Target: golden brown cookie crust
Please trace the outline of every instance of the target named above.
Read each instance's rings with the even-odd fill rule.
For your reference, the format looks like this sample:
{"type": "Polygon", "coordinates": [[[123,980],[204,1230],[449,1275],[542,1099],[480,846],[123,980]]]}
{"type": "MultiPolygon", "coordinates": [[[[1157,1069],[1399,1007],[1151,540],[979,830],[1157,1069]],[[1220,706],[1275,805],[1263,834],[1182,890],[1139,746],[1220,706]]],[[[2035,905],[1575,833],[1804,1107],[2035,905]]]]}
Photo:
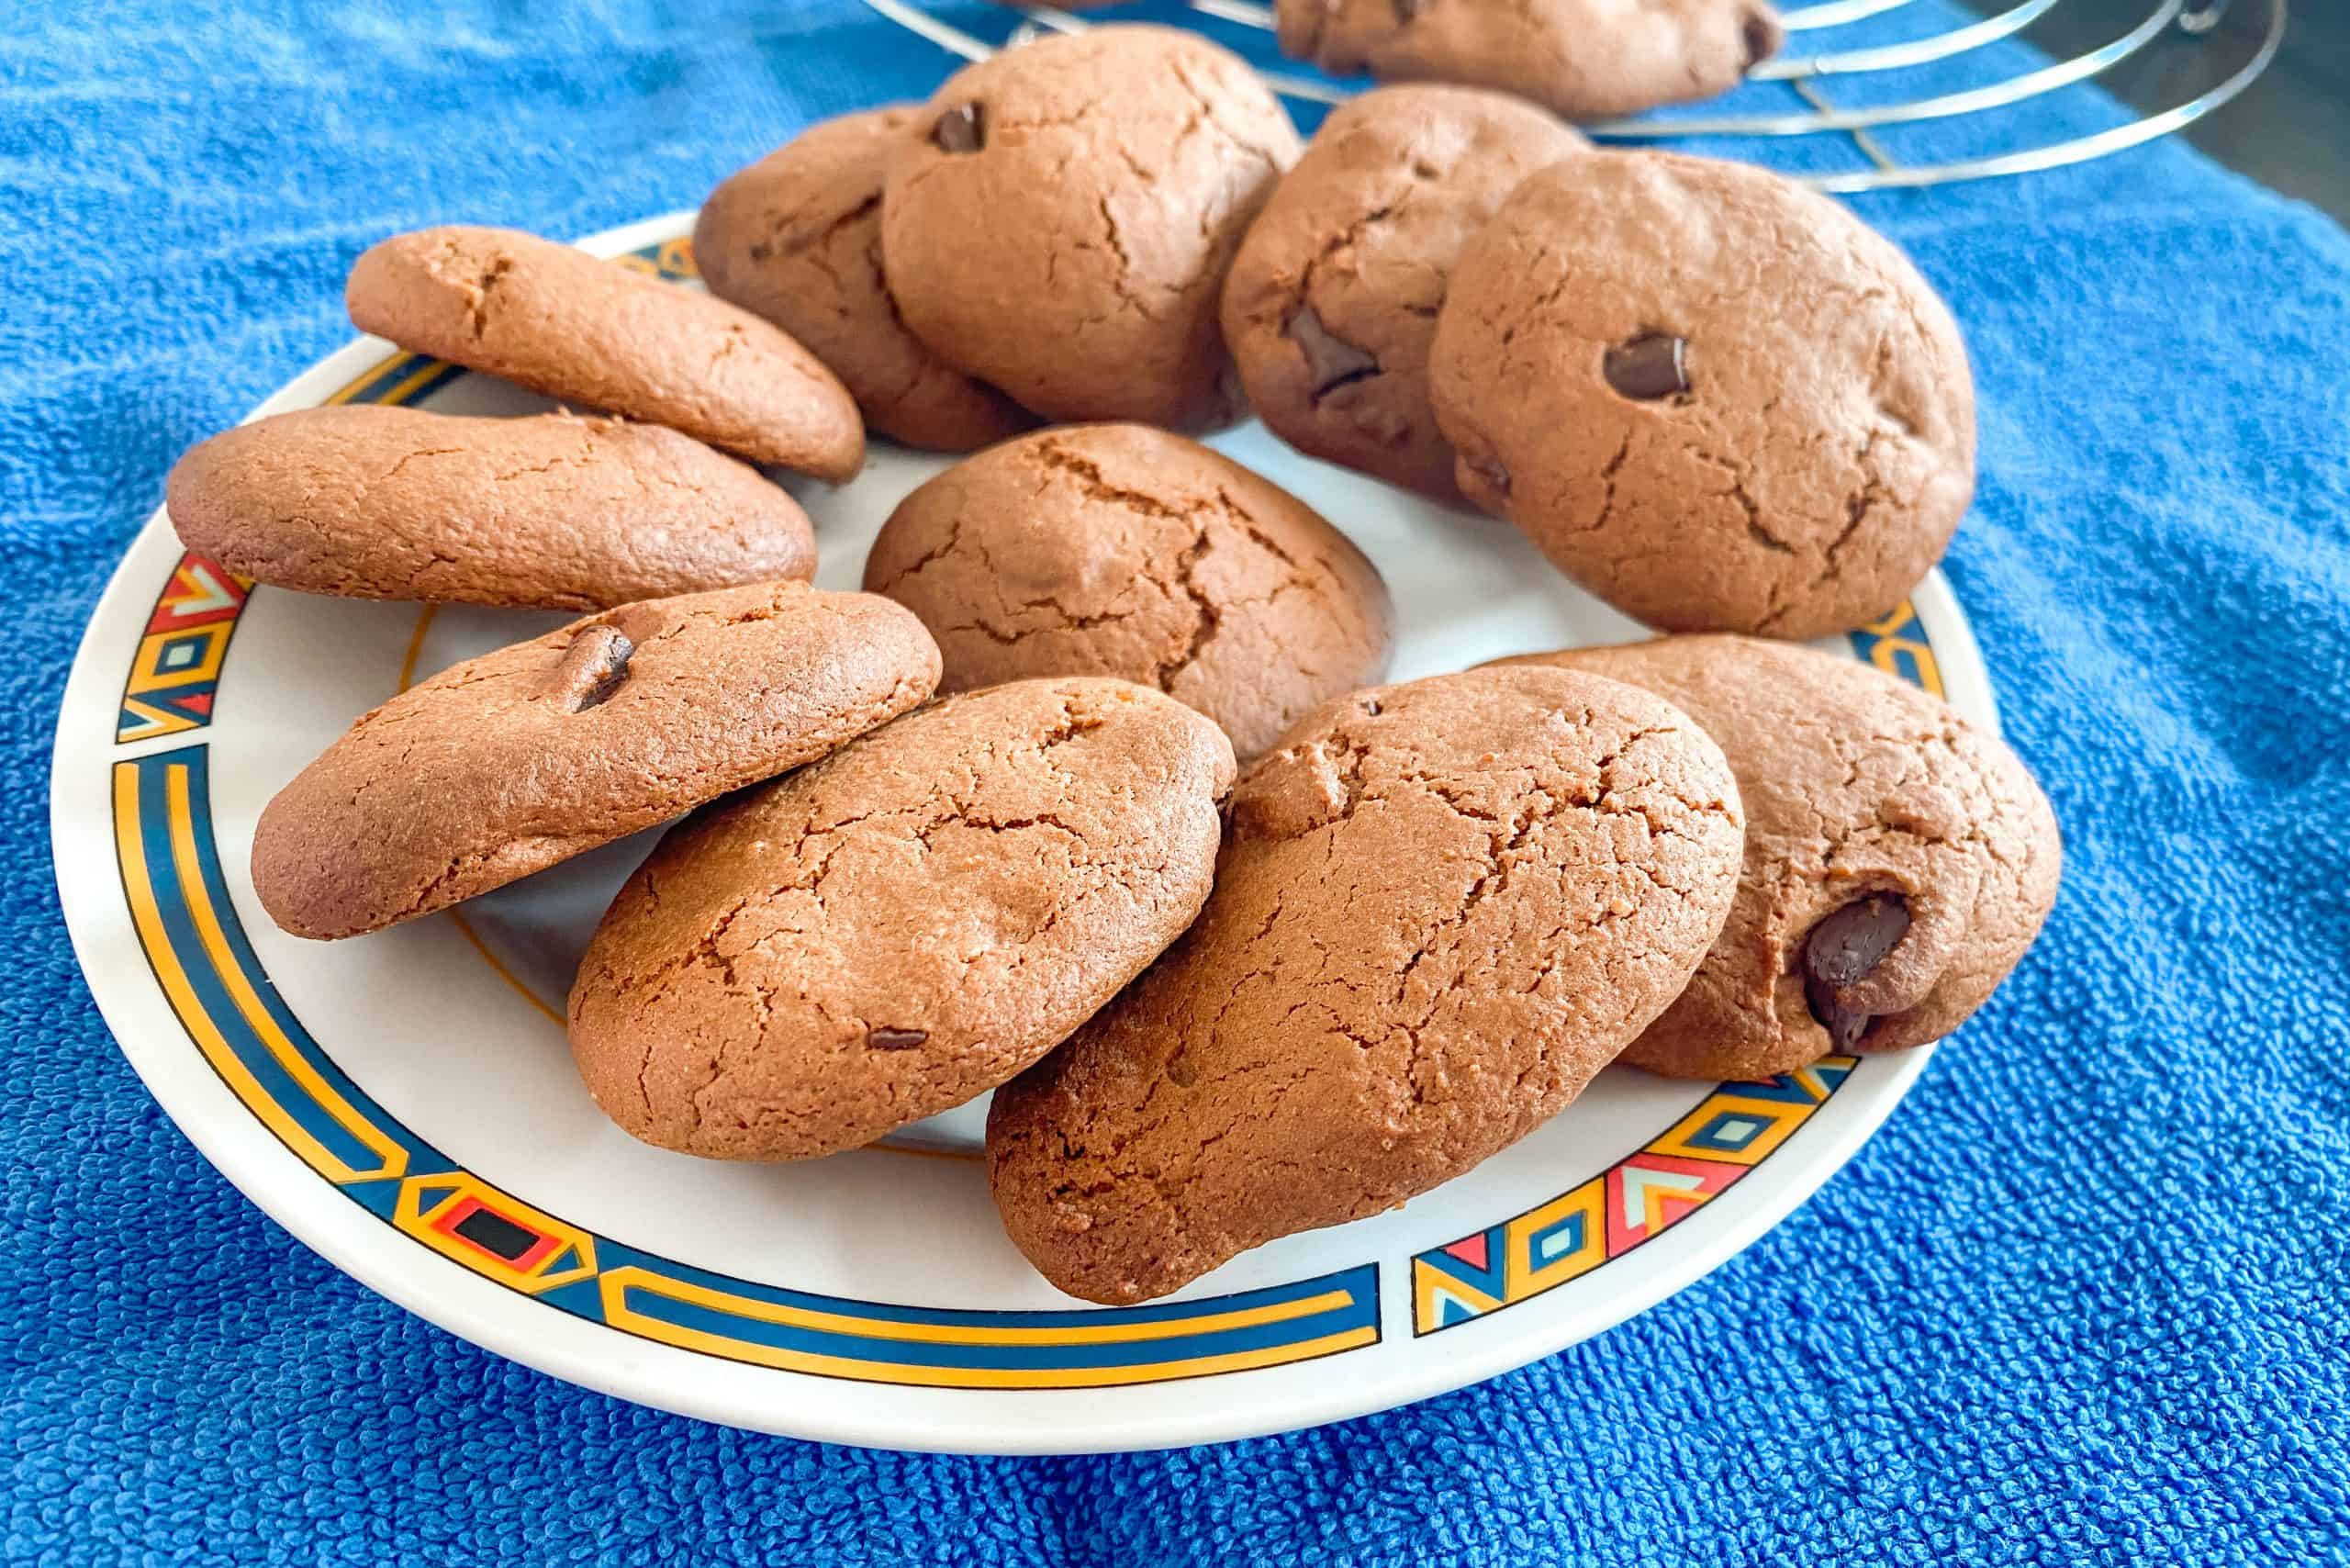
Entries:
{"type": "Polygon", "coordinates": [[[590,946],[570,999],[571,1037],[581,1071],[600,1106],[633,1136],[664,1147],[722,1158],[804,1159],[852,1147],[968,1100],[1029,1065],[1110,998],[1188,924],[1208,894],[1234,757],[1215,726],[1163,696],[1123,682],[1082,678],[1015,683],[946,700],[877,731],[817,765],[714,810],[672,833],[616,900],[590,946]]]}

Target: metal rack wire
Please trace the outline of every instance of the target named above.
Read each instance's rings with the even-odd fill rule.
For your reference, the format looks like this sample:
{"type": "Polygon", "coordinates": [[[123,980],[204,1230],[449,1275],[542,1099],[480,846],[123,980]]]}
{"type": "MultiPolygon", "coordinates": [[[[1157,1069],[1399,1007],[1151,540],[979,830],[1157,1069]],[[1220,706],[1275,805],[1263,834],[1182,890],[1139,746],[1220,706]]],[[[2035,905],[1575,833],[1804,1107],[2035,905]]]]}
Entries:
{"type": "MultiPolygon", "coordinates": [[[[1781,14],[1791,40],[1785,52],[1751,72],[1750,81],[1785,83],[1807,106],[1789,112],[1680,116],[1619,120],[1583,128],[1596,137],[1623,142],[1662,139],[1847,137],[1870,164],[1862,170],[1796,176],[1816,188],[1841,192],[1930,185],[2049,169],[2103,157],[2177,131],[2234,98],[2265,71],[2281,48],[2288,24],[2288,0],[2266,0],[2264,29],[2247,59],[2208,88],[2179,105],[2094,132],[2035,147],[1936,162],[1904,162],[1893,155],[1874,131],[2020,106],[2096,77],[2174,33],[2207,49],[2220,47],[2215,29],[2233,0],[2149,0],[2146,16],[2102,48],[1953,91],[1858,106],[1838,106],[1825,84],[1953,61],[2022,32],[2064,0],[2025,0],[1950,30],[1896,42],[1810,50],[1811,36],[1886,16],[1914,0],[1823,0],[1781,14]]],[[[998,48],[901,0],[864,0],[871,8],[966,60],[984,59],[998,48]]],[[[1264,31],[1273,26],[1271,7],[1259,0],[1184,0],[1203,23],[1264,31]]],[[[1045,31],[1078,32],[1091,24],[1046,4],[1012,6],[1021,18],[1005,46],[1045,31]]],[[[1343,102],[1352,89],[1309,76],[1269,71],[1259,73],[1282,95],[1320,103],[1343,102]]]]}

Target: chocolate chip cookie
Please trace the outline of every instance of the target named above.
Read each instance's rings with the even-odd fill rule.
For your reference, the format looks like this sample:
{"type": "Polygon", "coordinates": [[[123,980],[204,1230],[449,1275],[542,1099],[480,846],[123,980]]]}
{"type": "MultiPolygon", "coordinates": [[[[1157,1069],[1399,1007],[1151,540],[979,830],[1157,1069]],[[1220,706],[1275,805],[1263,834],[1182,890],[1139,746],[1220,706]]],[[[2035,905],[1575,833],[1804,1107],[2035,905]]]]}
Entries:
{"type": "Polygon", "coordinates": [[[1738,779],[1748,817],[1744,868],[1726,927],[1687,989],[1625,1053],[1624,1060],[1672,1077],[1753,1080],[1789,1070],[1831,1051],[1886,1051],[1920,1045],[1949,1034],[1983,1003],[2031,945],[2057,894],[2062,853],[2057,823],[2034,778],[2008,747],[1927,694],[1867,665],[1814,649],[1738,636],[1690,636],[1504,661],[1572,668],[1640,685],[1685,711],[1719,743],[1738,779]]]}
{"type": "Polygon", "coordinates": [[[956,691],[1024,677],[1064,674],[1112,675],[1158,688],[1217,721],[1243,757],[1261,750],[1317,701],[1379,678],[1392,645],[1390,600],[1378,571],[1352,543],[1299,499],[1193,441],[1140,425],[1098,425],[1037,431],[970,457],[912,492],[885,523],[867,558],[864,585],[911,608],[931,629],[944,654],[943,690],[956,691]]]}
{"type": "Polygon", "coordinates": [[[198,444],[173,467],[167,487],[168,512],[182,543],[262,584],[348,597],[586,610],[744,583],[808,578],[816,565],[811,524],[796,500],[748,466],[669,429],[561,414],[509,419],[455,417],[396,407],[346,405],[294,411],[242,425],[198,444]]]}
{"type": "Polygon", "coordinates": [[[353,935],[437,911],[812,760],[924,700],[936,685],[937,651],[914,617],[886,599],[780,582],[631,604],[451,667],[369,712],[269,802],[256,828],[251,864],[256,893],[274,921],[292,935],[318,939],[353,935]]]}
{"type": "Polygon", "coordinates": [[[1223,273],[1251,220],[1298,151],[1295,131],[1270,92],[1239,58],[1201,38],[1159,27],[1115,26],[1022,44],[956,73],[932,99],[890,168],[881,215],[888,284],[912,332],[942,358],[1054,420],[1131,419],[1182,430],[1225,421],[1237,408],[1216,317],[1223,273]]]}
{"type": "Polygon", "coordinates": [[[1488,0],[1274,0],[1281,50],[1339,75],[1366,72],[1382,80],[1427,79],[1500,89],[1529,99],[1573,119],[1625,115],[1662,104],[1714,96],[1736,85],[1752,66],[1778,51],[1785,33],[1771,7],[1760,0],[1527,0],[1502,6],[1488,0]]]}
{"type": "Polygon", "coordinates": [[[909,446],[942,451],[973,451],[1036,422],[1001,392],[945,364],[904,328],[885,281],[881,243],[881,190],[890,161],[919,117],[915,106],[901,106],[849,115],[809,128],[781,148],[723,182],[703,204],[694,231],[695,256],[710,292],[773,322],[811,350],[847,386],[870,427],[909,446]]]}
{"type": "Polygon", "coordinates": [[[1234,756],[1215,726],[1162,695],[1121,681],[1081,678],[1015,683],[952,698],[884,727],[813,767],[714,809],[673,832],[620,894],[592,940],[570,999],[570,1033],[578,1066],[599,1105],[631,1134],[660,1146],[719,1158],[805,1159],[852,1147],[972,1098],[1036,1060],[1116,992],[1190,923],[1208,895],[1234,756]]]}
{"type": "Polygon", "coordinates": [[[842,482],[863,464],[863,431],[853,399],[824,364],[777,327],[733,305],[517,230],[445,225],[397,236],[363,253],[346,283],[346,305],[353,324],[405,348],[505,378],[552,398],[671,428],[752,460],[842,482]]]}
{"type": "Polygon", "coordinates": [[[1514,523],[1572,577],[1626,612],[1664,631],[1744,631],[1799,639],[1852,629],[1893,609],[1938,560],[1973,493],[1975,439],[1973,384],[1960,334],[1947,309],[1900,252],[1833,201],[1760,168],[1662,153],[1597,153],[1531,175],[1466,248],[1440,317],[1429,364],[1438,425],[1460,454],[1456,476],[1470,500],[1514,523]]]}
{"type": "Polygon", "coordinates": [[[1268,426],[1299,450],[1446,500],[1455,498],[1454,454],[1438,431],[1428,398],[1427,359],[1452,267],[1468,240],[1528,174],[1586,149],[1583,139],[1541,110],[1504,95],[1447,85],[1378,88],[1332,112],[1248,232],[1224,286],[1222,325],[1249,400],[1268,426]]]}
{"type": "Polygon", "coordinates": [[[1680,991],[1719,931],[1736,886],[1742,833],[1736,786],[1718,749],[1683,715],[1647,691],[1570,671],[1483,670],[1363,691],[1323,706],[1240,778],[1213,898],[1183,940],[1059,1050],[997,1092],[987,1127],[990,1188],[1012,1239],[1056,1286],[1090,1301],[1131,1302],[1161,1295],[1265,1240],[1376,1213],[1464,1172],[1561,1110],[1680,991]]]}

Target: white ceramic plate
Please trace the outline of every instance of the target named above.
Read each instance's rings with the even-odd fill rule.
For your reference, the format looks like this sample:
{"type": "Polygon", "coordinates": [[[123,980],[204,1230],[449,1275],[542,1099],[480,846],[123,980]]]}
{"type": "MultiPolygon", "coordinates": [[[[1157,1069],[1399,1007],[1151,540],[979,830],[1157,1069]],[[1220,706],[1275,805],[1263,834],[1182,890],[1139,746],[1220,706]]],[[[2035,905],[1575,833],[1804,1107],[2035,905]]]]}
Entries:
{"type": "MultiPolygon", "coordinates": [[[[1286,1239],[1242,1257],[1169,1301],[1132,1309],[1085,1308],[1046,1285],[1002,1237],[974,1154],[982,1109],[967,1105],[879,1148],[793,1167],[709,1163],[637,1145],[598,1114],[572,1070],[558,1011],[585,935],[652,835],[616,845],[445,914],[361,939],[321,945],[284,936],[258,909],[247,870],[251,830],[264,801],[356,716],[420,674],[555,624],[559,617],[333,599],[247,587],[180,546],[160,510],[130,549],[88,628],[64,698],[53,769],[53,834],[64,911],[90,986],[126,1054],[162,1104],[219,1170],[297,1237],[371,1287],[472,1341],[574,1382],[696,1417],[807,1438],[906,1449],[1030,1452],[1174,1446],[1299,1428],[1408,1402],[1492,1376],[1624,1320],[1729,1258],[1804,1201],[1891,1112],[1930,1053],[1830,1061],[1772,1083],[1687,1084],[1612,1069],[1567,1114],[1471,1174],[1379,1218],[1286,1239]]],[[[1636,636],[1637,627],[1569,586],[1510,530],[1299,457],[1252,424],[1214,443],[1317,506],[1371,554],[1396,594],[1399,678],[1450,670],[1506,653],[1636,636]]],[[[512,387],[361,340],[301,376],[255,414],[338,401],[408,402],[446,410],[520,412],[541,405],[512,387]]],[[[1896,616],[1842,644],[1994,723],[1993,697],[1963,616],[1938,574],[1896,616]]],[[[851,486],[800,488],[818,528],[823,586],[856,588],[869,539],[896,500],[944,462],[881,446],[851,486]]],[[[686,213],[599,236],[587,248],[680,279],[691,274],[686,213]]]]}

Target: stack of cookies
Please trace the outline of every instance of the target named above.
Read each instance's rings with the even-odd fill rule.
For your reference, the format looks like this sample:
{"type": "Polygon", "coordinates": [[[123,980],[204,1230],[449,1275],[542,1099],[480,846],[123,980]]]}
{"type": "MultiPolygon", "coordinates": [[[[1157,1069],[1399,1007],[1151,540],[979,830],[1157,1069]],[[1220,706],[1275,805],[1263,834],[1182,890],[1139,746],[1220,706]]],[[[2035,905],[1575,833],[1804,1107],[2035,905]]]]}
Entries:
{"type": "MultiPolygon", "coordinates": [[[[1904,1049],[1944,1036],[1979,1007],[2031,945],[2055,896],[2061,848],[2046,800],[2000,742],[1893,678],[1795,643],[1882,615],[1932,566],[1972,494],[1973,390],[1956,327],[1906,259],[1839,207],[1759,170],[1660,154],[1600,152],[1531,103],[1459,84],[1381,87],[1332,116],[1308,147],[1241,62],[1186,33],[1109,27],[1024,47],[956,74],[930,103],[820,125],[717,189],[695,235],[711,297],[666,286],[520,233],[452,227],[394,238],[360,258],[348,303],[363,328],[594,412],[491,420],[349,407],[265,419],[197,446],[171,476],[169,512],[187,544],[262,582],[308,592],[588,611],[568,626],[447,669],[367,714],[273,801],[255,832],[252,877],[270,916],[299,936],[346,937],[430,913],[683,812],[594,933],[569,999],[570,1040],[589,1093],[635,1137],[711,1158],[798,1160],[856,1148],[991,1090],[987,1174],[1011,1239],[1063,1290],[1103,1303],[1155,1297],[1271,1238],[1379,1212],[1462,1172],[1541,1125],[1612,1061],[1699,1080],[1778,1074],[1833,1051],[1904,1049]],[[1572,578],[1670,635],[1384,685],[1393,620],[1380,572],[1328,519],[1190,437],[1248,409],[1301,451],[1516,525],[1572,578]],[[971,454],[907,496],[873,543],[859,594],[815,590],[809,517],[760,467],[845,482],[861,465],[867,425],[901,444],[971,454]]],[[[1333,0],[1312,14],[1326,51],[1367,30],[1370,8],[1333,0]]]]}

